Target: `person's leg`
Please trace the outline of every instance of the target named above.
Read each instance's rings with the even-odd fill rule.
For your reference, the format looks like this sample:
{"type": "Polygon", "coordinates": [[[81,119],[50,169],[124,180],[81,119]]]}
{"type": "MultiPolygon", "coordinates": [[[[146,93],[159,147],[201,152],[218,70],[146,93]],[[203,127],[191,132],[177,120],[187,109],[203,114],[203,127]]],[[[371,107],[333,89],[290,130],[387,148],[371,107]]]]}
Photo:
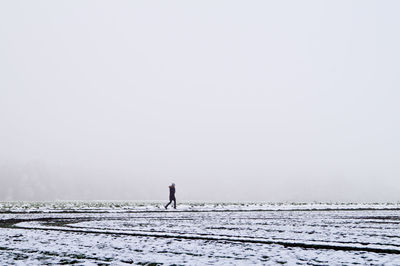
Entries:
{"type": "Polygon", "coordinates": [[[167,205],[165,205],[165,209],[169,208],[168,207],[172,202],[172,201],[171,199],[167,205]]]}
{"type": "Polygon", "coordinates": [[[174,203],[174,209],[176,209],[176,199],[175,198],[173,199],[174,203]]]}

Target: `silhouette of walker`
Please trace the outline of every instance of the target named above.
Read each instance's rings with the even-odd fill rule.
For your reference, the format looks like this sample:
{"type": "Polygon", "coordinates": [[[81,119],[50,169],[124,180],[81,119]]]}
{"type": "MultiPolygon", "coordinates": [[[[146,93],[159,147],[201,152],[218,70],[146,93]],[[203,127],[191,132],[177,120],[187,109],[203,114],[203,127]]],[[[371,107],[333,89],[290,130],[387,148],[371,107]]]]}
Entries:
{"type": "Polygon", "coordinates": [[[175,185],[173,182],[169,187],[169,200],[170,200],[168,204],[164,206],[165,208],[166,210],[170,204],[171,204],[173,200],[174,202],[174,209],[176,209],[176,205],[175,190],[175,185]]]}

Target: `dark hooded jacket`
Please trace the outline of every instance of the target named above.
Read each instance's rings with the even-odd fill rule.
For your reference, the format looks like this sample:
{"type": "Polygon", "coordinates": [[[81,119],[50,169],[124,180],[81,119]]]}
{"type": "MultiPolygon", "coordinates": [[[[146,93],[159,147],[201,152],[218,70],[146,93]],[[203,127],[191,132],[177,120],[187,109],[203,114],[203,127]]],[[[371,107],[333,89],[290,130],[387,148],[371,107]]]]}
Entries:
{"type": "Polygon", "coordinates": [[[170,200],[175,200],[175,187],[173,186],[169,186],[170,194],[169,196],[170,200]]]}

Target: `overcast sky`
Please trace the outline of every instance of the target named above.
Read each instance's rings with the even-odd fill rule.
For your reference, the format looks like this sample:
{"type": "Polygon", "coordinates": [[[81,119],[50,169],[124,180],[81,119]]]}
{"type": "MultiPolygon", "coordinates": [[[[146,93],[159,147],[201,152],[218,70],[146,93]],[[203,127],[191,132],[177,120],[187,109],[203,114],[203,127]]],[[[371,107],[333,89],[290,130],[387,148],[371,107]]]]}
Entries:
{"type": "Polygon", "coordinates": [[[400,48],[400,1],[98,1],[11,1],[0,2],[0,199],[131,199],[135,200],[168,199],[168,184],[176,182],[178,200],[242,200],[289,201],[400,201],[400,48]]]}

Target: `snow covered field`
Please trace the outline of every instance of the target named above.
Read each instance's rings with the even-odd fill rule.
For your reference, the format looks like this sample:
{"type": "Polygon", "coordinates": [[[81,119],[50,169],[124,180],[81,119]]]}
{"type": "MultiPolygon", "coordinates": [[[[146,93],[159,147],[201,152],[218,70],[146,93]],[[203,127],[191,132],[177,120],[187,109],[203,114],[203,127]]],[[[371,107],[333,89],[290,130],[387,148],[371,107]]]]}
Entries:
{"type": "Polygon", "coordinates": [[[0,264],[107,264],[115,265],[126,264],[155,265],[159,264],[220,265],[230,264],[237,265],[260,264],[349,264],[354,263],[400,265],[400,204],[322,204],[220,203],[187,202],[179,205],[177,210],[164,210],[161,202],[0,202],[0,264]]]}

